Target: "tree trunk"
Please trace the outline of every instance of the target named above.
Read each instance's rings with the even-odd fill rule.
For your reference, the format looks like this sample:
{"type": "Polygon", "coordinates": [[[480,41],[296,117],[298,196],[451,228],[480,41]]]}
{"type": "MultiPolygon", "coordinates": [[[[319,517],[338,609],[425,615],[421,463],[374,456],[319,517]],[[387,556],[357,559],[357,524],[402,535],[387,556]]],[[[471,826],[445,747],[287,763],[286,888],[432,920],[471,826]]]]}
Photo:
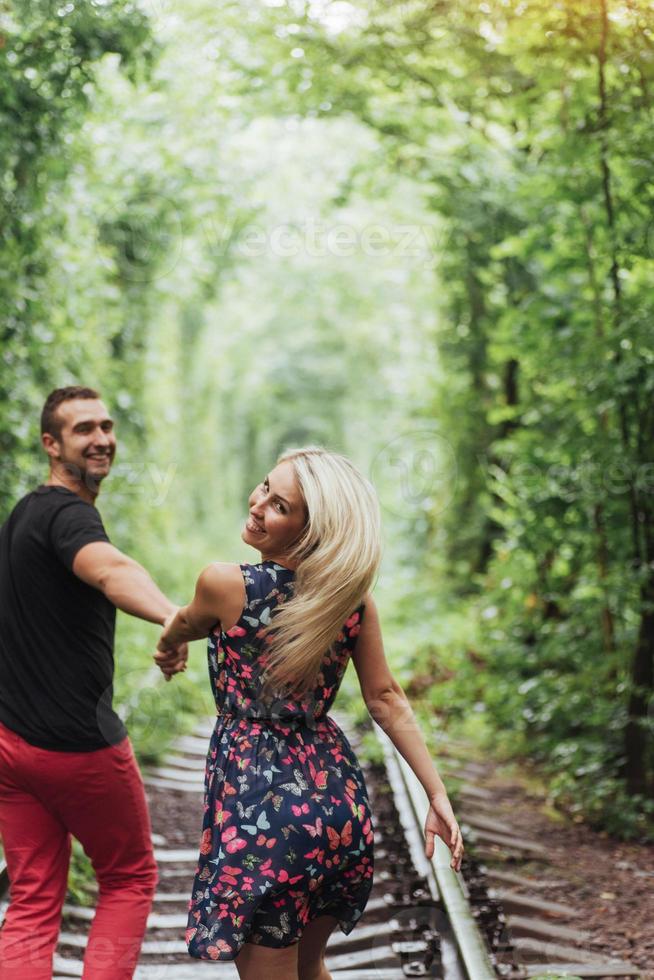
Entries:
{"type": "Polygon", "coordinates": [[[650,795],[654,788],[652,781],[648,774],[648,761],[654,723],[654,715],[648,716],[648,709],[653,705],[654,687],[654,571],[651,571],[641,590],[641,598],[643,609],[638,638],[631,669],[631,688],[628,704],[628,720],[625,730],[625,744],[626,760],[624,770],[628,792],[632,794],[650,795]]]}
{"type": "MultiPolygon", "coordinates": [[[[652,734],[647,723],[648,706],[654,690],[654,513],[640,492],[631,472],[628,481],[633,549],[633,565],[644,578],[640,586],[641,618],[638,638],[630,669],[631,685],[627,709],[628,718],[624,735],[625,764],[624,769],[628,792],[634,794],[648,792],[648,734],[652,734]]],[[[616,338],[623,323],[623,304],[611,172],[608,149],[608,135],[610,128],[605,70],[609,27],[607,0],[599,0],[601,29],[598,53],[598,110],[601,183],[610,245],[610,277],[613,294],[613,326],[616,338]]],[[[624,396],[618,400],[618,414],[623,453],[627,462],[641,463],[647,460],[642,450],[651,448],[650,426],[640,403],[638,383],[631,390],[630,402],[635,422],[637,447],[632,442],[633,429],[624,396]]],[[[615,361],[618,366],[621,360],[620,346],[615,344],[615,361]]]]}

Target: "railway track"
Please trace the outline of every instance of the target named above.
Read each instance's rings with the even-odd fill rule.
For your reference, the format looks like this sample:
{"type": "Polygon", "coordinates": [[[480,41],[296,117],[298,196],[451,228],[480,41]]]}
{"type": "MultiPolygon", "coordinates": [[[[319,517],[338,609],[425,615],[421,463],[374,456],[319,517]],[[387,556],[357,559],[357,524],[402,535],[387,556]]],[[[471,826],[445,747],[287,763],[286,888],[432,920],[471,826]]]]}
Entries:
{"type": "MultiPolygon", "coordinates": [[[[509,825],[493,817],[489,793],[475,783],[480,764],[467,762],[468,746],[443,742],[443,757],[467,782],[461,788],[457,815],[464,831],[466,852],[460,874],[451,871],[449,849],[437,838],[433,859],[425,858],[422,827],[426,812],[425,793],[408,766],[379,728],[372,725],[383,748],[384,765],[367,762],[360,746],[361,733],[352,730],[345,718],[333,713],[357,752],[365,774],[375,820],[375,871],[373,889],[365,913],[349,937],[336,930],[327,949],[327,965],[335,980],[402,980],[406,977],[430,977],[436,980],[478,980],[571,977],[587,978],[642,977],[638,967],[624,961],[612,960],[588,950],[587,935],[574,927],[575,908],[525,893],[524,884],[534,885],[534,878],[523,878],[513,869],[522,856],[547,862],[540,842],[517,837],[509,825]],[[506,854],[513,858],[512,870],[506,871],[506,854]]],[[[165,764],[144,772],[149,797],[160,880],[135,980],[189,980],[204,975],[229,980],[239,977],[233,964],[190,961],[183,938],[187,919],[186,906],[196,864],[206,750],[214,719],[198,727],[196,734],[179,738],[165,764]]],[[[93,909],[67,906],[54,971],[55,980],[81,976],[83,954],[93,909]]]]}

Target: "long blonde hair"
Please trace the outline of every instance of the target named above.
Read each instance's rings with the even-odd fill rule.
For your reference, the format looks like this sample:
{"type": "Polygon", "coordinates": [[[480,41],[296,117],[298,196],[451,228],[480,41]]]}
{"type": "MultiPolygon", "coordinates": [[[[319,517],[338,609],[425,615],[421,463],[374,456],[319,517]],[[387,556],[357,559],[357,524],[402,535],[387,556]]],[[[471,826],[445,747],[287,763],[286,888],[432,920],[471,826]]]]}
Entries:
{"type": "Polygon", "coordinates": [[[267,662],[262,690],[265,699],[276,688],[289,686],[294,696],[301,697],[310,691],[316,683],[322,659],[332,646],[348,618],[362,601],[374,581],[381,557],[381,537],[379,504],[374,488],[345,456],[322,448],[311,446],[283,452],[276,462],[291,461],[307,512],[307,521],[298,541],[289,555],[297,563],[292,597],[275,610],[268,632],[267,662]]]}

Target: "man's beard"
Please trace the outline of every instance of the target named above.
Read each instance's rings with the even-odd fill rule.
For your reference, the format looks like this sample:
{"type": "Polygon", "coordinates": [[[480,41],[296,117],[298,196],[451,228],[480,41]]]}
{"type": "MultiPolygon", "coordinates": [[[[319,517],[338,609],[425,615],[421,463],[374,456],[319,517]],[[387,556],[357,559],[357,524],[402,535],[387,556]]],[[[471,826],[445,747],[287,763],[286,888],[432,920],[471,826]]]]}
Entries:
{"type": "MultiPolygon", "coordinates": [[[[86,462],[82,465],[73,461],[62,457],[59,462],[60,468],[64,470],[69,477],[76,482],[82,484],[92,491],[98,492],[101,483],[110,472],[110,466],[103,472],[96,474],[90,472],[86,462]]],[[[106,458],[111,465],[112,460],[112,456],[108,454],[106,458]]]]}

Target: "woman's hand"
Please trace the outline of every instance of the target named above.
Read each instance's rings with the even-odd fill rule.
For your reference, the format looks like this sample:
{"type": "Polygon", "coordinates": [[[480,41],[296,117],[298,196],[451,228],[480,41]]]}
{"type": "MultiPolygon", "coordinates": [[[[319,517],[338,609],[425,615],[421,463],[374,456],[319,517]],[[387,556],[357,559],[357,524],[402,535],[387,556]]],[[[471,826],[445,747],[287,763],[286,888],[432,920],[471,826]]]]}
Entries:
{"type": "Polygon", "coordinates": [[[446,792],[440,792],[433,795],[430,801],[430,808],[426,818],[424,830],[425,836],[425,855],[430,859],[434,854],[435,835],[439,836],[449,848],[452,853],[451,867],[458,872],[460,868],[464,848],[461,831],[455,817],[448,797],[446,792]]]}
{"type": "Polygon", "coordinates": [[[185,671],[188,658],[188,646],[186,642],[172,644],[168,638],[171,624],[175,618],[178,610],[174,609],[165,620],[163,631],[158,643],[154,658],[155,662],[159,667],[168,682],[174,674],[185,671]]]}
{"type": "Polygon", "coordinates": [[[167,646],[161,647],[161,640],[153,657],[156,664],[161,670],[168,682],[175,674],[186,670],[188,655],[188,643],[181,643],[171,647],[167,646]]]}

